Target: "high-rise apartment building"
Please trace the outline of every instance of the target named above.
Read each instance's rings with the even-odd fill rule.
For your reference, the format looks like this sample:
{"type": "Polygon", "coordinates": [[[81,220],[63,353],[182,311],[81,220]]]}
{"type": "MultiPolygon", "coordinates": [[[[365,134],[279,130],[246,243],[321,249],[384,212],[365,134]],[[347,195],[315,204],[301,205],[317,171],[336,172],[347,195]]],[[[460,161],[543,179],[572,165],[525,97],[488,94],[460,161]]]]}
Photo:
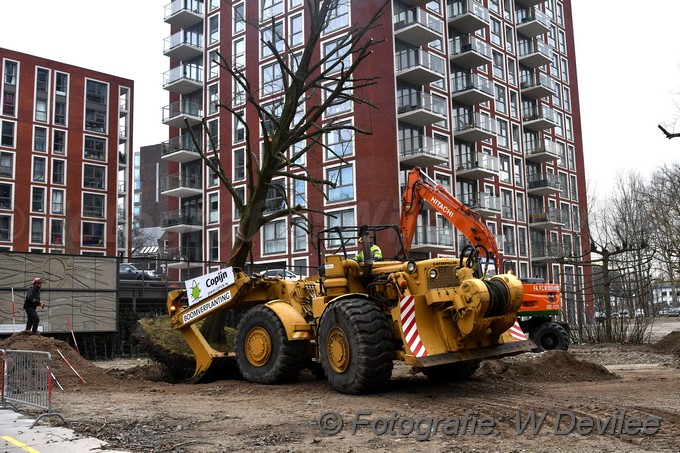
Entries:
{"type": "Polygon", "coordinates": [[[134,84],[131,80],[6,49],[0,48],[0,98],[2,103],[0,113],[0,249],[24,252],[41,252],[116,256],[120,254],[128,255],[130,230],[129,164],[132,145],[132,111],[134,84]]]}
{"type": "MultiPolygon", "coordinates": [[[[562,284],[567,318],[574,320],[588,270],[572,264],[557,263],[556,256],[585,252],[585,180],[570,0],[396,0],[387,3],[382,27],[373,30],[373,37],[384,42],[360,67],[360,75],[381,77],[378,84],[360,94],[380,109],[371,109],[360,103],[344,102],[326,112],[325,120],[346,121],[373,134],[327,134],[325,146],[342,151],[331,154],[321,147],[307,154],[304,165],[338,184],[323,197],[308,183],[281,180],[292,203],[302,202],[333,217],[315,216],[316,226],[399,223],[401,190],[407,169],[421,167],[436,181],[484,217],[497,238],[506,271],[511,269],[521,277],[539,277],[562,284]]],[[[245,194],[244,131],[219,102],[240,111],[253,132],[259,130],[258,119],[227,73],[214,64],[220,55],[239,65],[259,91],[261,103],[280,95],[280,71],[261,37],[286,45],[292,55],[306,43],[308,11],[304,0],[265,0],[223,1],[174,0],[166,7],[165,20],[172,27],[163,52],[171,59],[163,86],[170,92],[170,103],[163,110],[163,122],[170,127],[169,141],[164,144],[163,158],[169,161],[170,172],[161,179],[162,192],[173,206],[166,230],[174,234],[180,256],[189,259],[176,263],[182,278],[204,272],[209,265],[229,258],[239,214],[232,206],[231,198],[200,160],[190,135],[202,137],[201,120],[218,139],[220,159],[234,185],[245,194]]],[[[284,266],[306,275],[319,264],[309,236],[290,218],[268,223],[261,231],[253,249],[256,262],[279,268],[284,266]]],[[[423,210],[412,249],[413,255],[458,254],[468,241],[434,210],[423,210]]],[[[321,39],[318,55],[325,55],[354,23],[361,24],[383,4],[382,0],[344,0],[339,3],[321,39]]],[[[257,149],[262,138],[254,136],[252,146],[257,149]]]]}

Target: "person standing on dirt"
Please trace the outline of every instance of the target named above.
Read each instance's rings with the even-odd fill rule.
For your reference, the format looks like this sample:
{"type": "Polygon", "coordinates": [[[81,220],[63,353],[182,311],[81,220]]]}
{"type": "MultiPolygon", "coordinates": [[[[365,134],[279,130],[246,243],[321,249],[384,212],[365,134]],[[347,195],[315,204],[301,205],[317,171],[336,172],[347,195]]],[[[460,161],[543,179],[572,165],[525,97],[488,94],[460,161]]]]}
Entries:
{"type": "Polygon", "coordinates": [[[42,278],[35,278],[31,287],[28,289],[24,305],[24,309],[27,314],[26,332],[30,332],[35,335],[40,335],[38,331],[38,327],[40,319],[36,311],[38,307],[44,308],[44,304],[41,300],[40,296],[40,292],[42,284],[42,278]]]}

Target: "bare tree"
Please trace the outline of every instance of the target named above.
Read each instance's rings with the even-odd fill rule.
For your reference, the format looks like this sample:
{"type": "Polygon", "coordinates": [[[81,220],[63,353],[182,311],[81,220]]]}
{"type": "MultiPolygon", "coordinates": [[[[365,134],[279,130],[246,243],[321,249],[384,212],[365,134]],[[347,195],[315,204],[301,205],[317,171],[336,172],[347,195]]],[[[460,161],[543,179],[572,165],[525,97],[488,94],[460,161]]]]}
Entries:
{"type": "MultiPolygon", "coordinates": [[[[311,214],[321,212],[300,204],[292,205],[280,180],[300,180],[308,182],[325,196],[324,187],[329,186],[335,187],[335,182],[314,174],[305,166],[298,163],[311,149],[326,149],[342,160],[343,155],[324,144],[324,135],[331,133],[371,134],[371,130],[358,125],[334,120],[324,121],[324,114],[330,107],[348,102],[373,108],[378,108],[361,95],[378,82],[378,76],[363,75],[359,68],[380,44],[386,43],[384,39],[374,39],[388,0],[361,24],[355,23],[321,53],[319,48],[321,36],[343,0],[306,0],[308,25],[304,49],[293,52],[286,38],[273,20],[264,24],[245,18],[248,25],[257,29],[264,45],[275,59],[277,76],[265,93],[251,83],[251,76],[237,61],[220,54],[217,64],[230,75],[236,90],[245,98],[247,115],[256,114],[259,120],[257,129],[243,118],[243,106],[235,106],[229,98],[220,103],[219,107],[230,113],[245,133],[247,199],[242,198],[219,160],[219,146],[205,121],[203,127],[208,137],[208,148],[203,150],[194,136],[194,141],[205,164],[214,172],[233,199],[235,207],[241,215],[229,263],[240,268],[246,263],[254,236],[267,223],[283,217],[294,217],[302,222],[301,227],[311,231],[313,225],[311,214]],[[275,196],[282,201],[278,206],[267,205],[267,200],[275,196]],[[270,96],[277,92],[281,94],[275,101],[261,101],[265,95],[270,96]],[[260,131],[263,137],[263,148],[260,154],[260,131]]],[[[223,337],[223,312],[204,322],[202,332],[210,342],[223,337]]]]}

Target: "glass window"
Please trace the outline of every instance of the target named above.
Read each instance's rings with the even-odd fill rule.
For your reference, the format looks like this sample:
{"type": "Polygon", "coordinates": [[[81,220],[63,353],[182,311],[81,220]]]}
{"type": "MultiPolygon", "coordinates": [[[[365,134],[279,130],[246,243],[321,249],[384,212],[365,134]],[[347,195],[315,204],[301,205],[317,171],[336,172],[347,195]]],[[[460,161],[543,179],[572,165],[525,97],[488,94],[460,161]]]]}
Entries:
{"type": "Polygon", "coordinates": [[[86,87],[86,98],[88,103],[93,103],[103,105],[107,105],[107,86],[105,83],[99,82],[92,80],[87,80],[86,87]]]}
{"type": "Polygon", "coordinates": [[[518,242],[519,256],[527,257],[527,244],[526,229],[519,226],[518,231],[518,242]]]}
{"type": "Polygon", "coordinates": [[[233,33],[236,34],[241,32],[245,30],[245,10],[244,3],[240,3],[233,6],[233,22],[234,20],[233,29],[233,33]]]}
{"type": "Polygon", "coordinates": [[[213,261],[219,260],[219,230],[210,230],[208,233],[208,237],[209,259],[213,261]]]}
{"type": "Polygon", "coordinates": [[[519,114],[518,113],[518,100],[517,93],[511,90],[510,95],[510,112],[512,117],[514,118],[518,118],[519,114]]]}
{"type": "MultiPolygon", "coordinates": [[[[234,189],[237,195],[240,199],[241,201],[245,202],[245,196],[246,192],[244,186],[239,186],[241,187],[235,187],[234,189]]],[[[233,203],[233,217],[234,219],[238,219],[241,217],[241,213],[237,208],[235,203],[233,203]]]]}
{"type": "Polygon", "coordinates": [[[353,131],[350,129],[342,129],[343,126],[350,126],[352,122],[346,121],[337,124],[340,129],[327,132],[325,136],[326,142],[326,158],[327,160],[347,157],[353,155],[353,131]]]}
{"type": "Polygon", "coordinates": [[[12,191],[13,187],[12,184],[8,184],[2,183],[0,186],[0,209],[12,209],[12,200],[13,202],[12,191]]]}
{"type": "Polygon", "coordinates": [[[219,109],[219,84],[214,84],[208,87],[208,98],[209,102],[208,107],[208,113],[211,114],[217,113],[219,109]]]}
{"type": "Polygon", "coordinates": [[[303,21],[302,14],[294,15],[290,20],[290,46],[293,47],[303,44],[303,21]]]}
{"type": "Polygon", "coordinates": [[[493,50],[492,54],[493,60],[493,76],[500,80],[505,80],[504,67],[504,58],[502,54],[493,50]]]}
{"type": "Polygon", "coordinates": [[[85,129],[91,131],[105,133],[107,129],[106,128],[106,111],[98,110],[90,108],[86,108],[85,117],[85,129]]]}
{"type": "Polygon", "coordinates": [[[240,181],[245,179],[245,149],[241,149],[234,150],[233,161],[233,179],[236,181],[240,181]]]}
{"type": "Polygon", "coordinates": [[[283,22],[278,22],[273,25],[267,27],[262,30],[261,49],[261,57],[264,58],[274,55],[270,46],[272,46],[279,53],[283,52],[284,45],[283,22]]]}
{"type": "Polygon", "coordinates": [[[0,217],[0,240],[5,241],[11,241],[11,217],[4,215],[0,217]]]}
{"type": "Polygon", "coordinates": [[[15,140],[15,123],[8,121],[2,121],[2,131],[0,139],[0,145],[7,147],[15,147],[14,138],[15,140]]]}
{"type": "Polygon", "coordinates": [[[297,252],[301,251],[305,251],[307,249],[308,235],[306,230],[304,221],[297,219],[293,221],[293,251],[297,252]]]}
{"type": "MultiPolygon", "coordinates": [[[[211,51],[209,54],[209,73],[208,78],[211,79],[218,77],[220,68],[219,63],[220,63],[220,59],[219,55],[217,51],[211,51]]],[[[236,54],[234,46],[234,62],[235,66],[237,65],[236,54]]],[[[236,40],[233,45],[236,46],[236,40]]]]}
{"type": "Polygon", "coordinates": [[[497,134],[496,138],[497,140],[497,144],[499,147],[508,148],[509,144],[508,129],[507,121],[499,119],[497,119],[497,134]]]}
{"type": "Polygon", "coordinates": [[[325,60],[324,65],[324,71],[327,71],[331,73],[337,72],[347,69],[351,64],[351,55],[349,52],[349,43],[342,45],[344,38],[345,37],[334,40],[325,42],[323,45],[323,52],[325,60]]]}
{"type": "Polygon", "coordinates": [[[0,152],[0,177],[4,177],[11,178],[13,177],[13,172],[14,164],[13,166],[14,155],[13,153],[5,152],[0,152]]]}
{"type": "Polygon", "coordinates": [[[219,221],[219,192],[215,192],[208,195],[208,223],[215,223],[219,221]]]}
{"type": "Polygon", "coordinates": [[[42,157],[33,157],[33,169],[32,180],[39,182],[46,182],[46,159],[42,157]]]}
{"type": "Polygon", "coordinates": [[[515,242],[515,236],[514,231],[515,233],[514,227],[510,226],[504,225],[502,229],[503,233],[503,255],[516,255],[515,242]]]}
{"type": "Polygon", "coordinates": [[[295,179],[293,185],[294,183],[294,194],[293,205],[296,206],[307,207],[306,186],[306,181],[302,180],[295,179]]]}
{"type": "Polygon", "coordinates": [[[276,61],[272,63],[262,66],[261,71],[262,71],[261,80],[261,91],[263,96],[268,96],[279,92],[284,89],[283,76],[279,63],[276,61]]]}
{"type": "Polygon", "coordinates": [[[505,189],[501,189],[502,213],[501,211],[502,218],[507,219],[513,219],[514,217],[513,198],[512,191],[505,189]]]}
{"type": "Polygon", "coordinates": [[[286,224],[285,220],[278,220],[267,223],[263,227],[264,232],[263,237],[263,254],[267,254],[284,253],[286,250],[286,224]]]}
{"type": "Polygon", "coordinates": [[[66,142],[67,144],[66,135],[66,131],[58,130],[53,130],[52,153],[62,155],[66,154],[66,142]]]}
{"type": "Polygon", "coordinates": [[[31,211],[36,212],[45,212],[45,187],[32,187],[31,207],[31,211]]]}
{"type": "Polygon", "coordinates": [[[62,101],[55,101],[54,110],[54,124],[66,126],[66,103],[62,101]]]}
{"type": "MultiPolygon", "coordinates": [[[[326,217],[327,221],[327,228],[331,228],[337,226],[352,226],[356,225],[354,212],[351,208],[347,210],[339,211],[333,211],[331,216],[326,217]]],[[[338,247],[341,243],[339,239],[335,239],[330,241],[328,247],[330,248],[334,247],[338,247]]],[[[328,237],[337,237],[337,234],[332,234],[328,237]]]]}
{"type": "Polygon", "coordinates": [[[50,222],[50,243],[53,245],[64,245],[64,221],[60,219],[52,219],[50,222]]]}
{"type": "Polygon", "coordinates": [[[64,189],[53,189],[51,199],[51,214],[64,214],[64,189]]]}
{"type": "Polygon", "coordinates": [[[2,114],[9,116],[15,116],[16,112],[16,97],[15,93],[10,92],[6,91],[3,95],[2,114]]]}
{"type": "MultiPolygon", "coordinates": [[[[348,91],[347,87],[343,87],[342,91],[333,101],[328,107],[325,113],[329,116],[337,115],[351,111],[352,107],[352,101],[347,97],[352,94],[348,91]]],[[[336,83],[332,84],[329,84],[324,87],[324,100],[332,93],[335,88],[336,83]]]]}
{"type": "Polygon", "coordinates": [[[349,26],[349,6],[350,0],[338,0],[336,8],[329,15],[329,19],[326,28],[324,29],[324,33],[330,33],[341,28],[349,26]]]}
{"type": "Polygon", "coordinates": [[[47,101],[42,99],[37,99],[35,109],[35,120],[42,122],[47,122],[47,101]]]}
{"type": "Polygon", "coordinates": [[[519,158],[515,158],[514,161],[514,169],[515,185],[518,186],[523,186],[523,169],[522,160],[519,158]]]}
{"type": "Polygon", "coordinates": [[[490,18],[490,22],[491,42],[498,46],[502,46],[503,42],[501,25],[500,21],[494,18],[490,18]]]}
{"type": "Polygon", "coordinates": [[[31,218],[31,243],[35,243],[40,244],[44,242],[44,219],[40,218],[31,218]]]}
{"type": "Polygon", "coordinates": [[[245,125],[243,119],[244,112],[240,111],[233,115],[233,119],[234,143],[244,142],[245,138],[245,125]]]}
{"type": "Polygon", "coordinates": [[[83,201],[82,216],[90,217],[105,218],[105,195],[100,194],[83,193],[83,201]]]}
{"type": "Polygon", "coordinates": [[[210,45],[215,44],[219,42],[219,15],[215,14],[209,18],[208,26],[209,28],[208,32],[209,34],[209,39],[208,44],[210,45]]]}
{"type": "MultiPolygon", "coordinates": [[[[233,65],[238,68],[244,68],[246,64],[246,57],[245,53],[246,51],[245,38],[242,38],[234,40],[233,45],[233,65]]],[[[215,54],[216,61],[219,63],[219,55],[215,54]]],[[[215,69],[216,71],[219,69],[215,69]]]]}
{"type": "Polygon", "coordinates": [[[87,246],[104,247],[104,236],[105,226],[103,223],[83,222],[82,237],[82,242],[83,246],[87,246]]]}
{"type": "Polygon", "coordinates": [[[16,86],[17,80],[17,63],[13,61],[6,60],[4,63],[4,84],[12,86],[16,86]]]}
{"type": "Polygon", "coordinates": [[[517,220],[520,221],[524,222],[526,219],[525,207],[524,196],[523,194],[518,192],[516,195],[516,204],[517,220]]]}
{"type": "Polygon", "coordinates": [[[85,164],[83,172],[83,186],[87,188],[105,189],[107,187],[105,185],[106,167],[94,165],[85,164]]]}
{"type": "Polygon", "coordinates": [[[85,136],[84,143],[84,158],[89,159],[104,161],[106,160],[106,140],[101,138],[89,136],[85,136]]]}
{"type": "Polygon", "coordinates": [[[66,96],[68,89],[68,74],[63,73],[59,72],[56,72],[55,81],[55,91],[57,95],[66,96]]]}
{"type": "Polygon", "coordinates": [[[576,175],[570,175],[571,199],[575,201],[578,201],[578,194],[577,179],[576,175]]]}
{"type": "Polygon", "coordinates": [[[281,179],[272,181],[267,193],[267,197],[265,203],[266,208],[265,212],[273,212],[283,208],[285,205],[285,199],[286,195],[285,190],[285,183],[283,179],[281,179]]]}
{"type": "Polygon", "coordinates": [[[564,109],[567,111],[571,111],[571,105],[570,90],[569,88],[565,86],[564,89],[564,109]]]}
{"type": "Polygon", "coordinates": [[[260,16],[261,20],[265,20],[283,13],[283,0],[261,0],[261,14],[260,16]]]}
{"type": "Polygon", "coordinates": [[[506,91],[505,87],[499,85],[495,85],[495,111],[502,113],[507,113],[506,95],[506,91]]]}
{"type": "Polygon", "coordinates": [[[511,183],[510,160],[509,156],[503,154],[499,154],[499,161],[500,169],[499,178],[501,182],[507,183],[511,183]]]}
{"type": "Polygon", "coordinates": [[[36,75],[36,91],[40,93],[47,93],[49,85],[49,70],[38,67],[36,75]]]}
{"type": "Polygon", "coordinates": [[[47,128],[41,127],[34,127],[34,136],[33,147],[34,151],[43,152],[47,152],[47,128]]]}
{"type": "Polygon", "coordinates": [[[327,179],[335,184],[335,188],[328,186],[328,202],[338,202],[350,200],[354,199],[353,172],[353,168],[350,164],[338,167],[327,170],[327,179]]]}
{"type": "MultiPolygon", "coordinates": [[[[513,28],[509,26],[506,26],[505,29],[506,47],[506,51],[509,53],[514,53],[514,35],[513,28]]],[[[506,4],[507,6],[507,1],[506,4]]]]}
{"type": "Polygon", "coordinates": [[[568,63],[566,59],[561,59],[561,63],[562,79],[565,83],[569,83],[569,77],[568,72],[569,74],[568,67],[568,63]]]}

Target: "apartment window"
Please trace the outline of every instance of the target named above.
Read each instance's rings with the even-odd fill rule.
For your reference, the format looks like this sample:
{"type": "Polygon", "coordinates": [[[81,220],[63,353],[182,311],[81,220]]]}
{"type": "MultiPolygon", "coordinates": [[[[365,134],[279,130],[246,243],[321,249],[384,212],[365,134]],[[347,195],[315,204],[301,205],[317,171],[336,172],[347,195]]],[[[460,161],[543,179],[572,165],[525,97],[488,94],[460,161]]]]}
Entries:
{"type": "Polygon", "coordinates": [[[564,227],[571,230],[570,206],[566,203],[561,203],[561,221],[564,227]]]}
{"type": "Polygon", "coordinates": [[[4,152],[0,152],[0,177],[12,178],[13,177],[14,157],[13,153],[4,152]]]}
{"type": "Polygon", "coordinates": [[[219,84],[214,84],[208,87],[208,101],[209,99],[208,108],[208,114],[216,114],[219,110],[219,84]]]}
{"type": "Polygon", "coordinates": [[[339,0],[335,9],[335,10],[330,12],[328,22],[326,28],[324,29],[324,33],[330,33],[345,27],[349,26],[349,4],[350,0],[339,0]]]}
{"type": "Polygon", "coordinates": [[[65,126],[66,124],[66,103],[62,101],[55,101],[54,110],[54,124],[65,126]]]}
{"type": "Polygon", "coordinates": [[[0,241],[11,241],[11,217],[4,215],[0,217],[0,241]]]}
{"type": "Polygon", "coordinates": [[[493,50],[492,54],[493,62],[493,76],[497,79],[501,80],[505,80],[504,67],[504,58],[502,54],[493,50]]]}
{"type": "Polygon", "coordinates": [[[573,229],[576,230],[580,230],[579,211],[578,206],[574,205],[576,206],[572,206],[572,211],[573,229]]]}
{"type": "Polygon", "coordinates": [[[85,163],[83,171],[83,186],[87,188],[105,189],[106,167],[86,164],[85,163]]]}
{"type": "Polygon", "coordinates": [[[303,180],[299,180],[295,179],[293,183],[294,187],[294,192],[293,205],[296,206],[307,207],[306,186],[306,182],[303,180]]]}
{"type": "Polygon", "coordinates": [[[304,221],[297,219],[293,221],[293,251],[298,252],[307,250],[308,234],[304,226],[304,221]]]}
{"type": "Polygon", "coordinates": [[[558,178],[560,186],[561,194],[560,194],[563,199],[568,199],[569,195],[569,187],[567,175],[568,174],[561,172],[558,173],[558,178]]]}
{"type": "Polygon", "coordinates": [[[36,91],[39,93],[47,93],[49,84],[49,72],[47,69],[39,68],[38,67],[36,77],[36,91]]]}
{"type": "Polygon", "coordinates": [[[306,146],[306,141],[302,140],[302,141],[297,142],[291,146],[290,151],[290,156],[293,166],[296,166],[300,167],[305,166],[306,162],[306,153],[304,153],[306,146]],[[299,156],[296,159],[295,156],[299,156]]]}
{"type": "Polygon", "coordinates": [[[558,56],[555,52],[551,52],[551,57],[550,72],[551,76],[558,78],[559,77],[558,56]]]}
{"type": "Polygon", "coordinates": [[[303,0],[290,0],[289,4],[289,8],[292,9],[302,5],[303,4],[303,0]]]}
{"type": "Polygon", "coordinates": [[[512,117],[516,119],[519,117],[518,108],[518,100],[517,93],[513,91],[510,91],[510,113],[512,117]]]}
{"type": "Polygon", "coordinates": [[[323,45],[323,52],[325,60],[324,66],[324,70],[330,72],[337,72],[345,70],[351,65],[351,54],[348,52],[349,48],[349,43],[342,45],[344,38],[345,37],[334,40],[325,42],[323,45]]]}
{"type": "Polygon", "coordinates": [[[507,113],[506,95],[506,91],[505,87],[499,85],[495,85],[495,111],[502,113],[507,113]]]}
{"type": "Polygon", "coordinates": [[[263,237],[263,254],[270,254],[285,253],[286,249],[286,224],[285,220],[278,220],[267,223],[263,227],[264,232],[263,237]]]}
{"type": "MultiPolygon", "coordinates": [[[[208,79],[212,79],[218,77],[219,73],[220,65],[220,59],[218,51],[211,51],[209,54],[209,64],[208,79]]],[[[234,58],[233,60],[235,67],[237,64],[236,55],[236,46],[237,42],[244,42],[241,40],[234,42],[234,47],[233,54],[234,58]]]]}
{"type": "Polygon", "coordinates": [[[208,195],[208,223],[215,223],[219,221],[219,192],[215,192],[208,195]]]}
{"type": "Polygon", "coordinates": [[[53,154],[64,155],[66,154],[66,132],[61,130],[53,130],[52,150],[53,154]]]}
{"type": "Polygon", "coordinates": [[[267,115],[263,118],[264,133],[265,132],[270,135],[274,133],[277,125],[278,125],[278,120],[282,112],[283,108],[282,100],[278,100],[273,102],[268,103],[262,106],[263,109],[269,112],[271,116],[267,115]]]}
{"type": "Polygon", "coordinates": [[[568,84],[569,80],[568,69],[568,64],[566,59],[561,59],[562,80],[562,81],[568,84]]]}
{"type": "Polygon", "coordinates": [[[87,246],[104,247],[104,237],[105,225],[102,223],[87,222],[83,222],[82,226],[82,245],[87,246]]]}
{"type": "Polygon", "coordinates": [[[290,20],[290,46],[295,47],[303,44],[303,19],[302,14],[294,15],[290,20]]]}
{"type": "Polygon", "coordinates": [[[526,229],[521,227],[518,227],[518,248],[519,256],[526,257],[527,255],[527,244],[526,229]]]}
{"type": "Polygon", "coordinates": [[[246,131],[244,121],[244,111],[241,111],[234,115],[233,116],[233,123],[234,143],[244,142],[245,138],[245,133],[246,131]]]}
{"type": "Polygon", "coordinates": [[[233,159],[233,177],[234,181],[240,181],[245,179],[245,149],[241,149],[234,150],[233,159]]]}
{"type": "Polygon", "coordinates": [[[86,98],[88,102],[105,106],[107,103],[107,86],[105,83],[99,82],[92,80],[87,80],[86,87],[86,98]]]}
{"type": "Polygon", "coordinates": [[[106,131],[106,111],[97,110],[92,108],[86,108],[85,117],[85,129],[91,131],[105,133],[106,131]]]}
{"type": "Polygon", "coordinates": [[[42,182],[46,182],[46,159],[42,157],[33,157],[33,166],[32,181],[42,182]]]}
{"type": "Polygon", "coordinates": [[[64,198],[65,194],[63,189],[52,189],[51,200],[51,214],[64,214],[64,198]]]}
{"type": "MultiPolygon", "coordinates": [[[[241,69],[245,67],[246,63],[246,49],[245,38],[242,38],[234,40],[233,45],[233,53],[232,60],[235,67],[241,69]]],[[[219,55],[216,53],[214,57],[219,63],[219,55]]],[[[220,69],[215,68],[215,73],[220,69]]],[[[218,76],[216,73],[214,77],[218,76]]]]}
{"type": "Polygon", "coordinates": [[[55,91],[57,95],[66,96],[68,89],[68,74],[63,73],[59,72],[56,72],[55,81],[55,91]]]}
{"type": "Polygon", "coordinates": [[[31,218],[31,243],[40,244],[44,243],[44,219],[40,218],[31,218]]]}
{"type": "Polygon", "coordinates": [[[83,202],[82,215],[86,217],[90,217],[105,218],[105,195],[100,194],[83,193],[83,202]]]}
{"type": "Polygon", "coordinates": [[[285,183],[283,179],[281,179],[272,181],[268,189],[267,196],[265,203],[266,211],[264,212],[273,212],[282,209],[285,205],[285,199],[286,195],[285,190],[285,183]]]}
{"type": "Polygon", "coordinates": [[[578,201],[578,191],[577,180],[576,175],[570,175],[570,186],[571,190],[570,195],[571,193],[571,199],[574,201],[578,201]]]}
{"type": "Polygon", "coordinates": [[[551,25],[548,34],[548,44],[552,49],[556,49],[557,48],[556,41],[556,27],[553,25],[551,25]]]}
{"type": "Polygon", "coordinates": [[[17,82],[17,63],[13,61],[6,60],[4,64],[4,84],[12,86],[16,86],[17,82]]]}
{"type": "Polygon", "coordinates": [[[8,121],[2,121],[2,130],[0,140],[0,145],[7,147],[14,147],[15,129],[15,123],[8,121]]]}
{"type": "Polygon", "coordinates": [[[568,87],[564,87],[564,109],[567,111],[571,111],[571,105],[570,90],[568,87]]]}
{"type": "Polygon", "coordinates": [[[519,126],[515,124],[512,124],[512,150],[518,153],[520,152],[521,142],[521,135],[519,126]]]}
{"type": "Polygon", "coordinates": [[[341,129],[346,126],[348,127],[352,125],[350,121],[342,122],[337,124],[340,129],[331,131],[326,133],[326,159],[329,160],[337,158],[344,158],[353,155],[353,131],[349,129],[341,129]]]}
{"type": "Polygon", "coordinates": [[[233,6],[233,33],[236,34],[241,32],[245,30],[245,24],[246,26],[245,17],[245,10],[244,3],[240,3],[233,6]]]}
{"type": "Polygon", "coordinates": [[[520,187],[523,186],[523,169],[522,160],[519,158],[515,158],[514,161],[514,171],[515,185],[520,187]]]}
{"type": "Polygon", "coordinates": [[[501,22],[494,18],[490,18],[490,22],[491,42],[497,46],[502,47],[503,43],[502,34],[501,22]]]}
{"type": "MultiPolygon", "coordinates": [[[[234,189],[238,198],[239,199],[243,202],[245,198],[246,193],[245,186],[241,186],[239,187],[235,187],[234,189]]],[[[241,216],[241,212],[237,207],[236,203],[232,203],[233,207],[233,219],[239,219],[241,216]]]]}
{"type": "Polygon", "coordinates": [[[106,161],[106,140],[101,138],[89,136],[85,136],[84,143],[84,158],[102,161],[106,161]]]}
{"type": "Polygon", "coordinates": [[[568,169],[572,171],[575,171],[575,151],[573,146],[572,145],[568,145],[567,149],[568,169]]]}
{"type": "Polygon", "coordinates": [[[219,148],[219,120],[218,118],[208,121],[206,140],[207,138],[208,148],[209,150],[213,151],[219,148]]]}
{"type": "Polygon", "coordinates": [[[41,152],[47,152],[47,128],[41,127],[34,127],[34,134],[33,147],[34,151],[41,152]]]}
{"type": "Polygon", "coordinates": [[[516,193],[516,206],[517,220],[522,222],[526,221],[526,214],[525,207],[524,194],[520,193],[516,193]]]}
{"type": "MultiPolygon", "coordinates": [[[[339,227],[346,226],[351,226],[356,225],[354,212],[352,209],[331,212],[329,217],[327,217],[327,228],[339,227]]],[[[341,245],[341,241],[338,239],[333,239],[329,241],[328,249],[329,248],[337,247],[341,245]]],[[[328,238],[338,238],[337,234],[331,234],[328,238]]]]}
{"type": "Polygon", "coordinates": [[[569,140],[573,140],[572,122],[572,118],[566,115],[565,120],[565,126],[566,138],[569,140]]]}
{"type": "Polygon", "coordinates": [[[219,260],[219,230],[209,230],[208,233],[208,242],[209,260],[214,261],[219,260]]]}
{"type": "Polygon", "coordinates": [[[11,210],[12,208],[12,192],[13,186],[10,184],[1,183],[0,186],[0,209],[4,209],[11,210]]]}
{"type": "Polygon", "coordinates": [[[557,123],[554,129],[555,136],[556,135],[562,137],[564,137],[564,121],[563,114],[560,112],[555,112],[556,123],[557,123]]]}
{"type": "Polygon", "coordinates": [[[47,122],[47,101],[43,99],[37,99],[35,107],[35,120],[42,122],[47,122]]]}
{"type": "Polygon", "coordinates": [[[489,0],[488,5],[489,10],[497,14],[500,14],[500,0],[489,0]]]}
{"type": "Polygon", "coordinates": [[[558,42],[559,50],[562,54],[566,54],[566,39],[564,31],[559,30],[561,31],[558,31],[558,42]]]}
{"type": "Polygon", "coordinates": [[[350,164],[333,168],[327,170],[327,179],[335,184],[335,188],[328,186],[328,201],[332,203],[352,200],[354,197],[353,172],[353,168],[350,164]]]}
{"type": "Polygon", "coordinates": [[[552,97],[553,103],[553,105],[557,107],[561,107],[562,103],[561,99],[562,91],[560,83],[556,83],[556,88],[554,93],[552,97]]]}
{"type": "Polygon", "coordinates": [[[502,211],[502,218],[507,219],[513,219],[514,215],[513,200],[512,191],[504,189],[501,189],[502,211]]]}
{"type": "Polygon", "coordinates": [[[262,66],[261,71],[262,72],[261,79],[261,90],[263,96],[268,96],[279,92],[284,89],[283,76],[279,63],[276,60],[275,62],[262,66]]]}
{"type": "Polygon", "coordinates": [[[507,183],[511,183],[510,160],[509,156],[503,154],[499,154],[499,160],[500,172],[499,176],[500,182],[507,183]]]}
{"type": "MultiPolygon", "coordinates": [[[[352,102],[347,96],[351,95],[347,88],[348,87],[343,87],[340,93],[328,107],[326,111],[326,116],[330,116],[337,115],[351,111],[352,107],[352,102]]],[[[324,100],[332,93],[336,86],[337,82],[326,85],[323,89],[325,91],[323,92],[324,100]]]]}
{"type": "Polygon", "coordinates": [[[508,125],[506,120],[497,119],[497,133],[496,140],[497,138],[497,143],[499,147],[508,148],[509,141],[508,138],[508,125]]]}
{"type": "Polygon", "coordinates": [[[9,92],[5,92],[3,95],[2,114],[9,116],[15,116],[16,106],[16,97],[15,93],[9,92]]]}
{"type": "Polygon", "coordinates": [[[271,46],[279,53],[283,52],[284,45],[283,22],[278,22],[273,25],[267,27],[262,30],[261,51],[261,57],[265,58],[273,55],[271,46]]]}
{"type": "Polygon", "coordinates": [[[36,212],[45,212],[45,187],[33,187],[31,194],[31,211],[36,212]]]}
{"type": "Polygon", "coordinates": [[[508,58],[507,62],[508,82],[511,85],[516,86],[517,84],[515,65],[515,61],[513,59],[509,58],[508,58]]]}
{"type": "Polygon", "coordinates": [[[514,227],[505,225],[502,227],[503,235],[503,255],[516,255],[515,240],[515,234],[514,227]]]}
{"type": "Polygon", "coordinates": [[[219,42],[219,15],[215,14],[209,18],[208,25],[208,31],[209,37],[208,44],[211,45],[215,44],[219,42]]]}
{"type": "Polygon", "coordinates": [[[260,14],[261,21],[274,17],[283,13],[283,0],[261,0],[261,16],[260,14]]]}
{"type": "Polygon", "coordinates": [[[514,53],[514,35],[512,27],[508,26],[505,27],[506,51],[509,53],[514,53]]]}

